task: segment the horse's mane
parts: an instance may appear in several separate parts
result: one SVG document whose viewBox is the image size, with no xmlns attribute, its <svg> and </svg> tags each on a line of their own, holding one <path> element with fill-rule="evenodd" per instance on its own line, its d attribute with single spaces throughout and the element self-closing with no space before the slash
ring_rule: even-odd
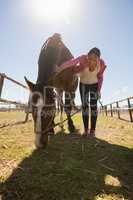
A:
<svg viewBox="0 0 133 200">
<path fill-rule="evenodd" d="M 44 43 L 41 48 L 41 52 L 45 47 L 45 50 L 47 46 L 50 39 L 50 36 Z"/>
<path fill-rule="evenodd" d="M 60 50 L 58 46 L 53 46 L 49 45 L 50 38 L 49 37 L 43 45 L 41 49 L 41 50 L 38 61 L 38 76 L 37 83 L 47 84 L 47 82 L 50 76 L 54 71 L 55 66 L 57 63 L 59 55 L 59 50 Z"/>
<path fill-rule="evenodd" d="M 49 83 L 50 78 L 52 81 L 52 77 L 55 71 L 56 71 L 55 68 L 57 66 L 59 66 L 64 62 L 68 60 L 73 58 L 73 56 L 69 50 L 63 43 L 61 40 L 52 40 L 53 38 L 51 37 L 46 40 L 41 49 L 40 56 L 39 54 L 38 67 L 39 65 L 38 71 L 38 75 L 37 84 L 46 85 L 51 84 L 51 82 Z M 59 80 L 58 80 L 59 82 L 61 81 Z"/>
</svg>

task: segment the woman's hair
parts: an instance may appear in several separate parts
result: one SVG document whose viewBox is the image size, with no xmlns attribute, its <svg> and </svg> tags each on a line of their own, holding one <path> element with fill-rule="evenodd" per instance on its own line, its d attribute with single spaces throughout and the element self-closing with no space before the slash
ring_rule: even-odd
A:
<svg viewBox="0 0 133 200">
<path fill-rule="evenodd" d="M 88 55 L 92 53 L 96 54 L 99 58 L 101 55 L 100 49 L 99 49 L 96 47 L 92 48 L 88 53 Z"/>
</svg>

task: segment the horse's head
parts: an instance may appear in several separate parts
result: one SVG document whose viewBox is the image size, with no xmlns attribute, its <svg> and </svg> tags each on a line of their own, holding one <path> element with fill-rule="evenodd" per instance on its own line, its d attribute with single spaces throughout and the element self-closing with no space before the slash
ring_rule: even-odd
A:
<svg viewBox="0 0 133 200">
<path fill-rule="evenodd" d="M 31 82 L 25 77 L 25 80 L 28 86 L 30 91 L 30 95 L 29 104 L 32 110 L 32 114 L 34 122 L 34 130 L 36 135 L 35 140 L 35 144 L 37 148 L 41 148 L 46 146 L 48 141 L 48 132 L 53 132 L 53 121 L 55 113 L 55 105 L 54 96 L 54 92 L 52 87 L 48 87 L 37 84 L 35 84 Z"/>
</svg>

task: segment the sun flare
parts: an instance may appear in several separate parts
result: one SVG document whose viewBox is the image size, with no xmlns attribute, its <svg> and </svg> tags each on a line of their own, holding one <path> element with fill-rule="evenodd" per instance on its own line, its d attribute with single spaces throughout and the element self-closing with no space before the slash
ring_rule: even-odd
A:
<svg viewBox="0 0 133 200">
<path fill-rule="evenodd" d="M 69 23 L 70 17 L 73 14 L 75 6 L 74 0 L 33 0 L 32 4 L 33 10 L 35 15 L 41 19 L 43 19 L 48 21 L 63 20 L 61 19 L 65 20 L 66 23 Z"/>
</svg>

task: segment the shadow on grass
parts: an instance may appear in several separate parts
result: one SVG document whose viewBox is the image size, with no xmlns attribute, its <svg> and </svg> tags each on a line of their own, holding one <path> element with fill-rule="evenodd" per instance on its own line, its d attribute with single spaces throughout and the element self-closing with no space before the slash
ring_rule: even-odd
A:
<svg viewBox="0 0 133 200">
<path fill-rule="evenodd" d="M 129 149 L 122 146 L 111 144 L 105 141 L 96 138 L 94 139 L 87 139 L 77 135 L 58 134 L 52 138 L 46 150 L 34 150 L 30 156 L 25 158 L 13 172 L 11 176 L 3 183 L 2 182 L 0 191 L 2 196 L 2 200 L 72 200 L 93 200 L 99 196 L 106 200 L 110 197 L 115 200 L 124 198 L 132 200 L 133 198 L 132 194 L 133 182 L 133 159 L 132 161 L 133 152 Z M 117 198 L 114 198 L 116 194 Z"/>
</svg>

